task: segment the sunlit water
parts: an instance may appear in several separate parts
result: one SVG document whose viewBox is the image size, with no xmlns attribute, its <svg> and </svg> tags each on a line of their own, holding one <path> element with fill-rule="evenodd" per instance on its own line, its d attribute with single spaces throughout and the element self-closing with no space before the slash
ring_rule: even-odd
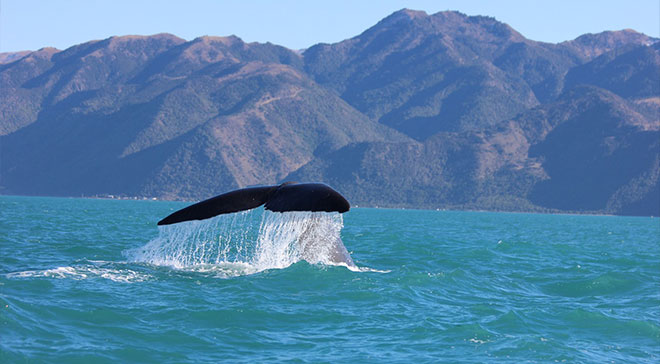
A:
<svg viewBox="0 0 660 364">
<path fill-rule="evenodd" d="M 0 362 L 114 363 L 119 362 L 339 362 L 354 360 L 369 362 L 573 362 L 658 363 L 660 359 L 660 221 L 656 218 L 355 209 L 345 214 L 309 213 L 270 213 L 262 209 L 157 228 L 154 223 L 186 203 L 12 197 L 0 196 Z"/>
</svg>

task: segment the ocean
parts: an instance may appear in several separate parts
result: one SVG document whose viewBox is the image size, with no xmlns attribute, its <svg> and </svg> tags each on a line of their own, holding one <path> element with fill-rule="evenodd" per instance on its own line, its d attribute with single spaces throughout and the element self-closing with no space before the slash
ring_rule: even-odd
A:
<svg viewBox="0 0 660 364">
<path fill-rule="evenodd" d="M 204 220 L 159 227 L 156 222 L 187 203 L 175 202 L 0 196 L 0 363 L 245 363 L 261 362 L 330 363 L 354 361 L 380 363 L 557 363 L 660 363 L 660 222 L 659 218 L 354 208 L 347 213 L 274 213 L 261 209 Z M 334 245 L 343 243 L 355 264 L 337 262 L 329 258 Z"/>
</svg>

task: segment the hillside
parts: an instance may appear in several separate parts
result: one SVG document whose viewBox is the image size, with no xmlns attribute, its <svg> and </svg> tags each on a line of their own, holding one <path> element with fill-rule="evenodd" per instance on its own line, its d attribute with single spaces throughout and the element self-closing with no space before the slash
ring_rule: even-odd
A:
<svg viewBox="0 0 660 364">
<path fill-rule="evenodd" d="M 415 142 L 394 143 L 378 142 L 354 143 L 313 161 L 286 177 L 292 180 L 325 180 L 343 191 L 357 204 L 404 207 L 590 212 L 654 214 L 658 201 L 659 171 L 660 125 L 651 123 L 636 110 L 633 104 L 605 90 L 593 87 L 581 87 L 570 91 L 553 104 L 536 107 L 496 127 L 476 132 L 438 133 L 423 143 Z"/>
<path fill-rule="evenodd" d="M 62 51 L 50 48 L 19 54 L 2 54 L 0 65 L 0 194 L 75 196 L 105 194 L 198 200 L 237 187 L 291 180 L 328 182 L 358 205 L 544 211 L 558 211 L 660 215 L 660 42 L 631 30 L 585 35 L 557 45 L 532 41 L 497 19 L 446 12 L 432 14 L 402 9 L 357 36 L 335 44 L 318 44 L 300 53 L 273 44 L 247 43 L 236 37 L 200 37 L 189 42 L 169 34 L 115 37 L 81 44 Z"/>
<path fill-rule="evenodd" d="M 3 137 L 3 186 L 11 186 L 11 193 L 69 195 L 105 193 L 160 196 L 172 198 L 195 198 L 219 190 L 281 179 L 291 171 L 310 161 L 317 154 L 340 147 L 351 141 L 397 140 L 398 135 L 363 116 L 338 97 L 315 84 L 296 68 L 297 55 L 280 47 L 264 45 L 248 45 L 236 38 L 202 38 L 186 43 L 172 36 L 161 35 L 153 37 L 122 37 L 80 46 L 54 55 L 38 77 L 26 81 L 16 89 L 27 90 L 41 107 L 37 118 L 18 124 Z M 2 69 L 4 74 L 19 73 L 26 59 Z"/>
</svg>

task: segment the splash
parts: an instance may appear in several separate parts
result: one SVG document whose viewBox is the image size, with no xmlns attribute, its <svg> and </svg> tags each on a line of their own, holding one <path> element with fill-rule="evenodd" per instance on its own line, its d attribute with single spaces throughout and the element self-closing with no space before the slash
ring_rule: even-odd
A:
<svg viewBox="0 0 660 364">
<path fill-rule="evenodd" d="M 89 261 L 88 263 L 69 266 L 62 266 L 50 269 L 42 270 L 30 270 L 10 273 L 6 275 L 9 278 L 26 278 L 41 277 L 61 279 L 69 279 L 80 280 L 98 278 L 108 279 L 115 282 L 128 283 L 142 282 L 151 279 L 151 275 L 124 267 L 120 263 L 97 261 Z"/>
<path fill-rule="evenodd" d="M 159 236 L 142 247 L 126 251 L 125 256 L 131 261 L 170 266 L 180 269 L 200 269 L 205 270 L 220 269 L 224 272 L 227 268 L 238 274 L 248 274 L 275 268 L 284 268 L 303 260 L 313 264 L 342 265 L 352 269 L 357 269 L 341 240 L 340 233 L 343 226 L 342 214 L 319 212 L 289 212 L 281 213 L 254 209 L 233 214 L 220 215 L 208 220 L 192 221 L 159 227 Z"/>
</svg>

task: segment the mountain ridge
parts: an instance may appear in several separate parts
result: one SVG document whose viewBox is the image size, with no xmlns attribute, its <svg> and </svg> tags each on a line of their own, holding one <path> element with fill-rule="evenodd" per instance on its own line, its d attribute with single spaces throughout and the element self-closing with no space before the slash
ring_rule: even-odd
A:
<svg viewBox="0 0 660 364">
<path fill-rule="evenodd" d="M 0 193 L 11 194 L 152 196 L 170 199 L 201 199 L 235 188 L 295 179 L 329 182 L 358 205 L 410 207 L 660 215 L 659 174 L 660 46 L 658 40 L 630 30 L 583 35 L 571 41 L 554 44 L 533 41 L 493 18 L 444 11 L 434 14 L 404 9 L 387 17 L 355 37 L 333 44 L 318 44 L 300 52 L 269 43 L 246 43 L 237 37 L 200 37 L 187 41 L 167 33 L 150 36 L 121 36 L 84 43 L 61 51 L 47 48 L 18 56 L 0 66 Z"/>
</svg>

